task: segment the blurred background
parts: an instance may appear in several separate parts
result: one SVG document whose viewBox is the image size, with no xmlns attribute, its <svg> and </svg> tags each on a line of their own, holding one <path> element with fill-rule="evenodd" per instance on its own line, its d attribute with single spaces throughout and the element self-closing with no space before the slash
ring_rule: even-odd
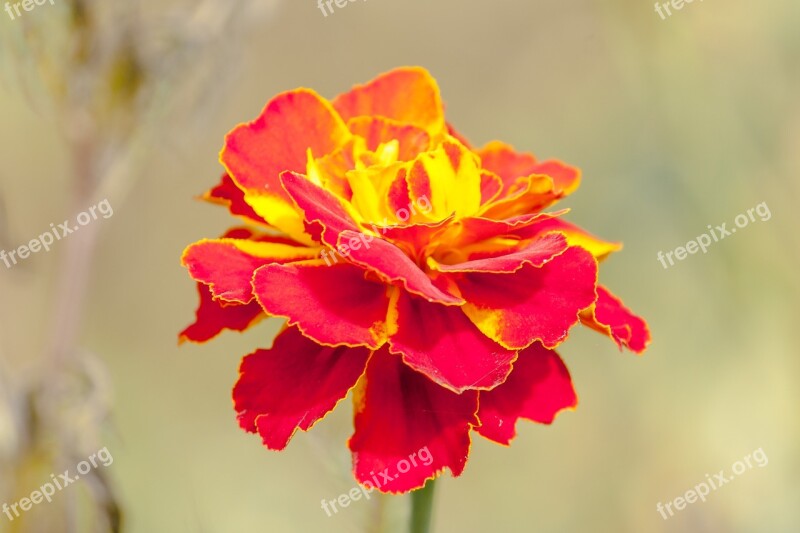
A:
<svg viewBox="0 0 800 533">
<path fill-rule="evenodd" d="M 217 157 L 227 130 L 256 116 L 273 94 L 302 85 L 331 97 L 396 66 L 421 64 L 439 80 L 450 121 L 477 146 L 497 138 L 544 158 L 559 158 L 583 169 L 583 185 L 566 203 L 569 219 L 606 238 L 625 242 L 625 248 L 602 265 L 600 278 L 650 323 L 654 342 L 642 358 L 621 352 L 607 339 L 578 327 L 559 351 L 569 367 L 581 402 L 576 411 L 562 413 L 551 428 L 522 422 L 510 449 L 475 438 L 469 463 L 461 478 L 442 477 L 437 489 L 435 532 L 676 532 L 785 533 L 800 531 L 800 343 L 796 328 L 800 314 L 800 232 L 800 4 L 789 0 L 694 2 L 662 21 L 650 1 L 386 0 L 350 3 L 325 18 L 313 0 L 242 2 L 98 2 L 57 0 L 12 20 L 0 11 L 0 248 L 10 250 L 107 197 L 115 212 L 9 270 L 0 263 L 0 503 L 17 501 L 90 454 L 106 446 L 115 462 L 12 522 L 0 514 L 0 531 L 108 531 L 122 517 L 125 532 L 404 532 L 408 499 L 372 497 L 328 517 L 319 504 L 355 487 L 345 443 L 353 428 L 349 402 L 278 454 L 262 448 L 258 438 L 238 430 L 230 397 L 241 356 L 270 343 L 280 324 L 269 320 L 243 335 L 228 332 L 205 346 L 177 345 L 177 333 L 193 320 L 197 292 L 178 261 L 187 243 L 222 233 L 232 222 L 225 210 L 195 201 L 222 173 Z M 655 257 L 762 203 L 773 215 L 665 270 Z M 655 509 L 760 448 L 769 459 L 666 521 Z"/>
</svg>

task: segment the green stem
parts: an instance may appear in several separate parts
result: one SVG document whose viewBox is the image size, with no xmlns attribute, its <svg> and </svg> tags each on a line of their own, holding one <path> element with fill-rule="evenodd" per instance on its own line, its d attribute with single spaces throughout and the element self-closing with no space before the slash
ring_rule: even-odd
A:
<svg viewBox="0 0 800 533">
<path fill-rule="evenodd" d="M 435 480 L 430 480 L 422 489 L 412 492 L 411 496 L 412 500 L 412 507 L 410 529 L 410 533 L 429 533 L 433 511 L 434 490 Z"/>
</svg>

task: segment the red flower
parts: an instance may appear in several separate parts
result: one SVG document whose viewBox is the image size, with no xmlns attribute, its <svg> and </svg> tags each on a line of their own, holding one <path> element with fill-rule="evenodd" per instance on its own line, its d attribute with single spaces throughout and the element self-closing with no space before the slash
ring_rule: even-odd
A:
<svg viewBox="0 0 800 533">
<path fill-rule="evenodd" d="M 640 354 L 650 341 L 646 324 L 597 282 L 598 262 L 621 246 L 599 239 L 560 218 L 567 211 L 543 212 L 579 186 L 579 170 L 558 161 L 540 161 L 497 141 L 475 150 L 445 122 L 439 91 L 434 79 L 421 68 L 400 68 L 329 102 L 311 90 L 299 89 L 276 96 L 255 121 L 236 127 L 227 137 L 220 158 L 228 173 L 204 198 L 223 205 L 257 230 L 236 228 L 219 239 L 197 241 L 186 249 L 182 261 L 198 284 L 201 300 L 196 322 L 184 331 L 180 338 L 203 343 L 224 329 L 243 330 L 265 316 L 286 317 L 287 324 L 269 349 L 260 349 L 244 358 L 233 396 L 241 428 L 259 434 L 269 449 L 283 450 L 297 429 L 307 430 L 354 390 L 355 432 L 350 441 L 356 479 L 390 493 L 417 489 L 446 467 L 457 477 L 465 468 L 470 446 L 470 430 L 499 443 L 508 445 L 521 418 L 549 424 L 562 409 L 574 408 L 577 400 L 567 369 L 555 350 L 578 320 Z M 430 460 L 408 459 L 424 448 Z"/>
</svg>

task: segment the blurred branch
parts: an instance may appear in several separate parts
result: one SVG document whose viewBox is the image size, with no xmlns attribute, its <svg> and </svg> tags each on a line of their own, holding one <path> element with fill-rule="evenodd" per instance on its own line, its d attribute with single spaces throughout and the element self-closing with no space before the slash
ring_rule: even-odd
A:
<svg viewBox="0 0 800 533">
<path fill-rule="evenodd" d="M 54 117 L 70 151 L 72 177 L 68 209 L 75 214 L 101 199 L 110 198 L 118 209 L 133 182 L 138 165 L 155 142 L 185 129 L 185 122 L 209 113 L 208 100 L 220 94 L 224 70 L 234 65 L 236 45 L 245 33 L 242 29 L 256 3 L 248 0 L 208 0 L 171 6 L 158 5 L 154 15 L 146 15 L 143 3 L 105 3 L 98 0 L 70 0 L 53 7 L 46 16 L 20 18 L 10 33 L 1 36 L 11 53 L 18 80 L 32 106 Z M 32 440 L 23 452 L 16 454 L 13 474 L 7 475 L 0 460 L 0 479 L 11 479 L 20 495 L 30 492 L 25 473 L 43 464 L 54 472 L 74 467 L 75 463 L 99 448 L 100 428 L 110 413 L 110 384 L 101 366 L 83 354 L 78 347 L 99 227 L 89 224 L 63 243 L 47 344 L 39 374 L 15 391 L 5 387 L 5 369 L 0 365 L 0 453 L 17 443 L 6 405 L 28 405 L 32 414 L 21 429 Z M 94 513 L 106 532 L 122 530 L 122 511 L 109 481 L 96 471 L 86 481 L 93 498 Z M 48 506 L 49 512 L 59 514 L 56 520 L 43 520 L 49 532 L 76 531 L 78 503 Z M 31 521 L 24 531 L 42 531 L 42 525 Z M 22 529 L 23 520 L 13 524 Z"/>
</svg>

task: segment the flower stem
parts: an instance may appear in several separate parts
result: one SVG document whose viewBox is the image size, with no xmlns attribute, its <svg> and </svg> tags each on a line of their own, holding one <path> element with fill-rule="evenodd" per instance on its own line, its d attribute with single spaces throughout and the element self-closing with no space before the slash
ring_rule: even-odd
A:
<svg viewBox="0 0 800 533">
<path fill-rule="evenodd" d="M 410 533 L 429 533 L 433 511 L 434 490 L 435 480 L 430 480 L 422 489 L 412 492 L 411 496 L 412 500 L 412 508 L 410 528 Z"/>
</svg>

